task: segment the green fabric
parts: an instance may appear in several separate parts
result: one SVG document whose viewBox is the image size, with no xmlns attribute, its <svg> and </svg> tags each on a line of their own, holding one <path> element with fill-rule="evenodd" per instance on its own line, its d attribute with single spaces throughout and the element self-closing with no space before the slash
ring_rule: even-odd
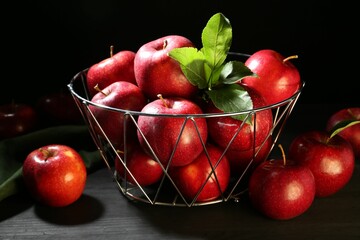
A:
<svg viewBox="0 0 360 240">
<path fill-rule="evenodd" d="M 82 157 L 87 168 L 88 174 L 105 166 L 86 125 L 70 125 L 68 126 L 61 126 L 51 127 L 37 131 L 21 136 L 0 141 L 0 201 L 12 195 L 25 190 L 22 178 L 22 164 L 28 154 L 32 151 L 40 147 L 50 144 L 62 144 L 70 146 L 79 152 Z"/>
</svg>

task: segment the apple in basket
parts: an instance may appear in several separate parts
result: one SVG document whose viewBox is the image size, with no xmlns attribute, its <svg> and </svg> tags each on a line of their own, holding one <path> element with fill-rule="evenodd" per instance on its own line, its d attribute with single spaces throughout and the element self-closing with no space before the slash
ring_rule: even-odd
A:
<svg viewBox="0 0 360 240">
<path fill-rule="evenodd" d="M 95 118 L 89 116 L 90 122 L 96 132 L 102 136 L 104 136 L 102 132 L 106 135 L 109 140 L 116 148 L 116 149 L 123 150 L 124 134 L 124 121 L 126 125 L 126 137 L 132 137 L 136 138 L 136 129 L 134 124 L 129 116 L 125 114 L 126 110 L 139 111 L 145 106 L 147 100 L 138 86 L 132 83 L 125 81 L 117 81 L 102 89 L 98 89 L 98 93 L 90 100 L 93 104 L 89 105 L 89 109 Z M 106 107 L 115 108 L 113 109 L 107 109 Z"/>
<path fill-rule="evenodd" d="M 246 176 L 250 176 L 253 170 L 260 164 L 267 159 L 272 149 L 273 143 L 273 139 L 270 134 L 269 137 L 262 143 L 255 147 L 256 148 L 251 148 L 247 150 L 239 150 L 241 151 L 233 150 L 227 150 L 226 155 L 229 160 L 231 168 L 232 174 L 235 176 L 239 176 L 246 171 Z"/>
<path fill-rule="evenodd" d="M 242 79 L 242 83 L 255 89 L 263 96 L 267 105 L 271 105 L 280 102 L 289 98 L 293 95 L 300 89 L 301 85 L 300 75 L 298 70 L 294 64 L 290 60 L 298 57 L 295 55 L 285 58 L 283 55 L 276 51 L 271 49 L 263 49 L 254 53 L 245 61 L 245 65 L 253 72 L 257 74 L 257 77 L 252 76 Z"/>
<path fill-rule="evenodd" d="M 146 43 L 139 48 L 134 59 L 134 70 L 137 84 L 147 97 L 151 100 L 157 99 L 157 95 L 161 93 L 163 97 L 175 97 L 192 98 L 197 91 L 197 87 L 191 84 L 185 76 L 180 67 L 178 62 L 177 62 L 168 55 L 169 51 L 175 48 L 184 47 L 194 47 L 193 43 L 188 39 L 183 36 L 175 35 L 167 35 Z"/>
<path fill-rule="evenodd" d="M 122 151 L 118 156 L 116 156 L 114 165 L 117 172 L 117 176 L 122 179 L 127 181 L 135 185 L 139 184 L 142 188 L 159 182 L 162 177 L 164 173 L 161 164 L 154 159 L 151 155 L 143 151 L 143 149 L 139 146 L 137 142 L 133 142 L 131 146 L 127 148 L 126 157 Z M 125 169 L 125 165 L 126 166 L 128 170 Z M 131 177 L 130 172 L 132 175 Z"/>
<path fill-rule="evenodd" d="M 266 109 L 255 112 L 253 116 L 251 114 L 246 117 L 249 117 L 242 120 L 236 119 L 231 116 L 224 116 L 207 118 L 210 139 L 223 148 L 228 148 L 229 151 L 248 151 L 261 145 L 267 138 L 272 130 L 273 122 L 273 118 L 271 109 Z M 265 103 L 261 95 L 256 91 L 248 87 L 245 87 L 253 103 L 253 109 L 264 107 Z M 210 101 L 206 108 L 205 112 L 215 114 L 224 113 L 213 104 Z"/>
<path fill-rule="evenodd" d="M 208 132 L 206 118 L 188 118 L 187 116 L 194 114 L 203 114 L 202 109 L 196 104 L 188 99 L 176 97 L 168 98 L 164 98 L 161 97 L 148 103 L 141 111 L 143 114 L 138 117 L 138 131 L 137 133 L 140 144 L 146 152 L 153 151 L 160 161 L 165 167 L 168 163 L 172 166 L 181 166 L 191 163 L 203 150 L 203 145 L 207 140 Z M 186 116 L 181 118 L 181 115 Z"/>
<path fill-rule="evenodd" d="M 88 70 L 86 78 L 88 90 L 92 98 L 98 91 L 93 87 L 98 86 L 98 88 L 103 89 L 107 86 L 114 82 L 119 81 L 126 81 L 131 83 L 136 84 L 134 70 L 134 64 L 135 52 L 128 50 L 122 50 L 114 54 L 113 53 L 113 46 L 110 47 L 110 57 L 107 58 L 91 66 Z"/>
<path fill-rule="evenodd" d="M 226 190 L 230 181 L 230 165 L 228 159 L 223 153 L 223 149 L 211 144 L 206 144 L 206 151 L 203 151 L 194 161 L 187 165 L 178 167 L 171 168 L 169 172 L 179 190 L 185 199 L 188 200 L 198 202 L 205 202 L 215 200 L 222 196 Z"/>
</svg>

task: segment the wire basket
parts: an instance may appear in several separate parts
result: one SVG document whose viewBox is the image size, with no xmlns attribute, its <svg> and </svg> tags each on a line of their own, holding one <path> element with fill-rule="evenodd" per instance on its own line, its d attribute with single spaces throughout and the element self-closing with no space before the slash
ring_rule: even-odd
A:
<svg viewBox="0 0 360 240">
<path fill-rule="evenodd" d="M 127 198 L 136 202 L 142 202 L 154 205 L 179 206 L 199 206 L 239 200 L 247 190 L 247 182 L 252 170 L 262 161 L 266 160 L 270 155 L 273 148 L 283 130 L 284 126 L 298 99 L 304 86 L 304 81 L 301 87 L 293 96 L 279 103 L 238 113 L 232 113 L 181 115 L 161 114 L 153 115 L 137 111 L 133 111 L 109 107 L 92 102 L 86 83 L 86 74 L 89 69 L 84 69 L 76 74 L 71 80 L 68 87 L 88 127 L 93 140 L 96 145 L 120 192 Z M 179 183 L 172 173 L 171 161 L 174 154 L 170 158 L 168 164 L 163 164 L 139 128 L 137 121 L 140 116 L 144 116 L 160 118 L 175 118 L 182 121 L 182 127 L 178 137 L 179 140 L 187 124 L 193 125 L 198 135 L 204 153 L 210 163 L 208 139 L 201 138 L 197 124 L 197 119 L 204 119 L 208 121 L 212 119 L 242 115 L 247 119 L 255 118 L 264 111 L 271 112 L 272 118 L 271 128 L 266 136 L 256 140 L 256 124 L 254 124 L 254 135 L 252 139 L 253 143 L 251 147 L 239 155 L 230 155 L 232 143 L 245 126 L 245 124 L 241 124 L 230 141 L 225 146 L 219 147 L 221 151 L 216 161 L 209 164 L 210 168 L 205 175 L 207 175 L 206 179 L 191 197 L 185 194 Z M 135 177 L 135 173 L 130 170 L 129 161 L 130 154 L 134 149 L 134 132 L 145 138 L 145 142 L 153 158 L 161 167 L 161 177 L 155 182 L 149 185 L 142 185 L 140 180 Z M 113 142 L 104 130 L 103 126 L 90 109 L 98 108 L 109 113 L 117 113 L 128 120 L 123 122 L 121 127 L 123 131 L 122 148 L 119 152 L 119 146 Z M 216 172 L 224 158 L 230 159 L 246 156 L 246 161 L 235 171 L 231 168 L 230 176 L 224 188 Z M 200 200 L 202 191 L 206 189 L 206 182 L 214 181 L 218 192 L 217 197 Z M 174 151 L 178 147 L 174 145 Z M 234 164 L 229 166 L 234 168 Z"/>
</svg>

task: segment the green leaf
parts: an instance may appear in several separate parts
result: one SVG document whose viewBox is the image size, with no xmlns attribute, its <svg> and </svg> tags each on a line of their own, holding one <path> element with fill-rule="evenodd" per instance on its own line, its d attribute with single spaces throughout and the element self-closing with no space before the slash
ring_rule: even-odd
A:
<svg viewBox="0 0 360 240">
<path fill-rule="evenodd" d="M 232 28 L 229 20 L 221 13 L 217 13 L 210 18 L 202 32 L 202 41 L 203 47 L 201 50 L 204 54 L 205 58 L 213 69 L 219 68 L 223 64 L 227 57 L 228 52 L 231 46 L 232 40 Z"/>
<path fill-rule="evenodd" d="M 228 61 L 222 69 L 220 76 L 219 82 L 226 84 L 231 84 L 235 83 L 239 81 L 245 77 L 252 76 L 258 76 L 250 70 L 243 62 L 237 61 Z"/>
<path fill-rule="evenodd" d="M 250 96 L 244 88 L 238 84 L 233 84 L 229 85 L 225 85 L 218 89 L 214 89 L 206 92 L 212 101 L 215 106 L 216 107 L 226 113 L 240 113 L 243 111 L 250 110 L 254 107 Z M 242 121 L 246 118 L 247 114 L 238 114 L 231 117 Z M 248 123 L 250 120 L 248 118 Z"/>
<path fill-rule="evenodd" d="M 331 133 L 330 138 L 331 138 L 336 135 L 343 130 L 356 124 L 359 124 L 360 122 L 359 120 L 343 120 L 345 121 L 340 121 L 339 123 L 334 126 L 330 132 Z"/>
<path fill-rule="evenodd" d="M 244 63 L 237 61 L 232 61 L 226 62 L 232 41 L 232 28 L 229 20 L 221 13 L 216 13 L 208 21 L 202 32 L 201 38 L 203 47 L 199 50 L 192 48 L 182 48 L 174 49 L 169 52 L 169 56 L 178 61 L 184 74 L 191 83 L 200 89 L 206 91 L 201 91 L 203 99 L 210 99 L 216 107 L 225 112 L 239 113 L 243 111 L 252 109 L 252 102 L 246 90 L 236 83 L 247 76 L 256 76 Z M 232 117 L 241 120 L 245 119 L 245 114 L 239 114 Z"/>
<path fill-rule="evenodd" d="M 206 63 L 205 58 L 202 52 L 197 50 L 196 48 L 186 47 L 181 48 L 176 48 L 172 50 L 167 54 L 172 58 L 179 62 L 182 71 L 191 84 L 195 85 L 200 89 L 204 89 L 208 87 L 207 79 L 205 73 L 204 66 Z"/>
</svg>

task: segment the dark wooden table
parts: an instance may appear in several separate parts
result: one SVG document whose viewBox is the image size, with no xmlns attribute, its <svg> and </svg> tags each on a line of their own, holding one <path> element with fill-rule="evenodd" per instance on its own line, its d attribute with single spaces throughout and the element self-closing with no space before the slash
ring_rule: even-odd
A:
<svg viewBox="0 0 360 240">
<path fill-rule="evenodd" d="M 129 200 L 120 193 L 112 179 L 112 175 L 106 167 L 89 175 L 85 191 L 82 197 L 72 205 L 62 208 L 50 208 L 36 204 L 26 196 L 18 195 L 10 197 L 0 203 L 0 239 L 38 239 L 137 239 L 277 239 L 341 239 L 346 240 L 353 239 L 360 240 L 360 160 L 356 159 L 356 169 L 350 182 L 339 192 L 332 196 L 315 200 L 312 206 L 303 214 L 291 220 L 281 221 L 269 219 L 260 214 L 253 209 L 245 197 L 238 202 L 229 202 L 205 206 L 185 207 L 154 206 L 143 203 L 136 203 Z M 286 148 L 292 137 L 303 130 L 318 129 L 323 128 L 327 117 L 333 112 L 344 106 L 322 105 L 306 105 L 298 104 L 287 122 L 282 136 L 279 140 Z"/>
</svg>

